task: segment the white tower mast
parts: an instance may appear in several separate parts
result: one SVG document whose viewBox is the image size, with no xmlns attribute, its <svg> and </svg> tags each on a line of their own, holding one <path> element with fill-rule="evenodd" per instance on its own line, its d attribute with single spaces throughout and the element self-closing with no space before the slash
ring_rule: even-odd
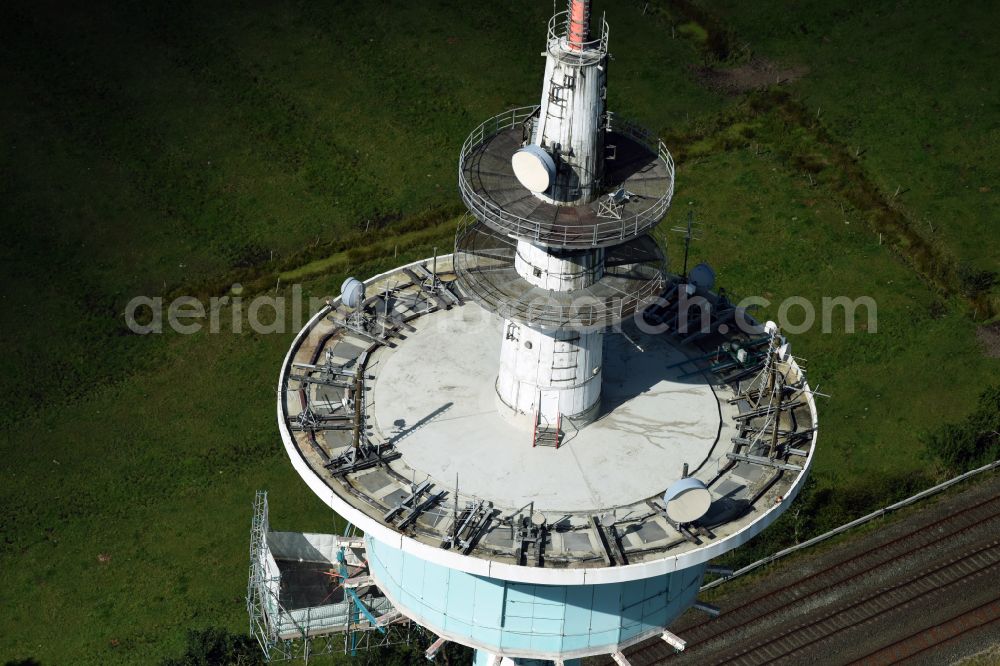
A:
<svg viewBox="0 0 1000 666">
<path fill-rule="evenodd" d="M 546 63 L 539 112 L 531 134 L 531 142 L 513 155 L 511 162 L 515 177 L 539 199 L 558 206 L 575 207 L 592 203 L 600 190 L 604 167 L 606 108 L 607 27 L 603 21 L 601 38 L 590 41 L 590 0 L 569 0 L 565 35 L 550 30 L 547 40 Z M 510 319 L 505 320 L 497 393 L 502 405 L 515 415 L 536 415 L 536 425 L 557 429 L 564 415 L 578 425 L 593 419 L 600 406 L 602 373 L 603 329 L 588 331 L 554 325 L 542 326 L 524 325 Z M 523 280 L 543 290 L 579 294 L 604 277 L 604 249 L 568 250 L 529 238 L 518 237 L 514 266 Z"/>
</svg>

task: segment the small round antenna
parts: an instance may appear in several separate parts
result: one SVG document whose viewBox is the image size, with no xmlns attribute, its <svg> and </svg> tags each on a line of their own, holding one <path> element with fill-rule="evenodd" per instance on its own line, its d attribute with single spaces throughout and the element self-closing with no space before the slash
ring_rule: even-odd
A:
<svg viewBox="0 0 1000 666">
<path fill-rule="evenodd" d="M 702 262 L 693 268 L 689 274 L 689 281 L 695 285 L 700 289 L 711 290 L 715 284 L 716 276 L 716 272 L 708 263 Z"/>
<path fill-rule="evenodd" d="M 365 295 L 365 285 L 354 277 L 349 277 L 343 283 L 341 289 L 341 297 L 343 304 L 350 308 L 355 309 L 364 301 Z"/>
</svg>

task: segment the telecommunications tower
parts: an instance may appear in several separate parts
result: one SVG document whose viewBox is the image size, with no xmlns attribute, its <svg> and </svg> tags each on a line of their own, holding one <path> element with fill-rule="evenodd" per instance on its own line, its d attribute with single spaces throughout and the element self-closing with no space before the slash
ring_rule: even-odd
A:
<svg viewBox="0 0 1000 666">
<path fill-rule="evenodd" d="M 628 646 L 658 636 L 677 650 L 685 643 L 667 627 L 694 603 L 710 560 L 748 541 L 782 514 L 802 486 L 815 451 L 818 420 L 804 372 L 774 324 L 759 325 L 727 299 L 706 263 L 676 276 L 666 271 L 664 253 L 648 232 L 666 215 L 674 191 L 674 164 L 663 142 L 606 109 L 608 24 L 591 18 L 589 1 L 573 0 L 549 21 L 540 104 L 505 112 L 477 126 L 461 147 L 458 186 L 469 213 L 460 223 L 453 254 L 416 262 L 362 281 L 353 279 L 299 332 L 281 367 L 277 407 L 280 433 L 294 468 L 316 494 L 361 533 L 344 536 L 271 532 L 263 495 L 256 505 L 248 603 L 255 632 L 270 658 L 310 654 L 321 636 L 344 635 L 347 649 L 388 641 L 392 630 L 417 624 L 434 635 L 429 658 L 450 640 L 476 649 L 476 665 L 575 664 L 584 656 L 608 654 L 624 665 Z"/>
</svg>

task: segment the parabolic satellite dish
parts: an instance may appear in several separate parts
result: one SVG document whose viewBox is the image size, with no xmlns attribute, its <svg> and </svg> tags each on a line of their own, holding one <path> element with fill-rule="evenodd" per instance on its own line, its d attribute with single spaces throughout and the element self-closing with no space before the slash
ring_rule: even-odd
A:
<svg viewBox="0 0 1000 666">
<path fill-rule="evenodd" d="M 694 284 L 699 288 L 707 290 L 711 290 L 715 283 L 716 274 L 713 268 L 708 264 L 703 262 L 694 267 L 689 274 L 689 281 Z"/>
<path fill-rule="evenodd" d="M 666 506 L 667 517 L 677 523 L 690 523 L 702 517 L 710 508 L 712 500 L 710 491 L 701 481 L 693 477 L 685 477 L 672 484 L 664 494 L 663 499 Z"/>
<path fill-rule="evenodd" d="M 343 304 L 350 308 L 356 308 L 364 301 L 365 295 L 365 288 L 364 284 L 355 278 L 349 277 L 343 283 L 341 289 L 341 297 Z"/>
<path fill-rule="evenodd" d="M 553 183 L 556 173 L 556 165 L 551 155 L 538 145 L 530 144 L 515 152 L 511 159 L 512 167 L 515 175 L 520 183 L 531 192 L 539 193 L 547 190 Z"/>
</svg>

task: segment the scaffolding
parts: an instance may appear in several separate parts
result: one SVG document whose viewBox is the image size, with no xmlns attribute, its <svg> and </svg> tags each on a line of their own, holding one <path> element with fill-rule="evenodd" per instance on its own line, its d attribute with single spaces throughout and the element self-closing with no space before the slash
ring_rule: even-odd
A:
<svg viewBox="0 0 1000 666">
<path fill-rule="evenodd" d="M 363 539 L 358 536 L 270 531 L 267 494 L 259 490 L 255 497 L 251 532 L 247 606 L 251 632 L 257 640 L 267 661 L 307 660 L 312 656 L 337 653 L 354 654 L 361 651 L 409 641 L 414 629 L 409 621 L 397 611 L 372 583 L 368 573 Z"/>
</svg>

